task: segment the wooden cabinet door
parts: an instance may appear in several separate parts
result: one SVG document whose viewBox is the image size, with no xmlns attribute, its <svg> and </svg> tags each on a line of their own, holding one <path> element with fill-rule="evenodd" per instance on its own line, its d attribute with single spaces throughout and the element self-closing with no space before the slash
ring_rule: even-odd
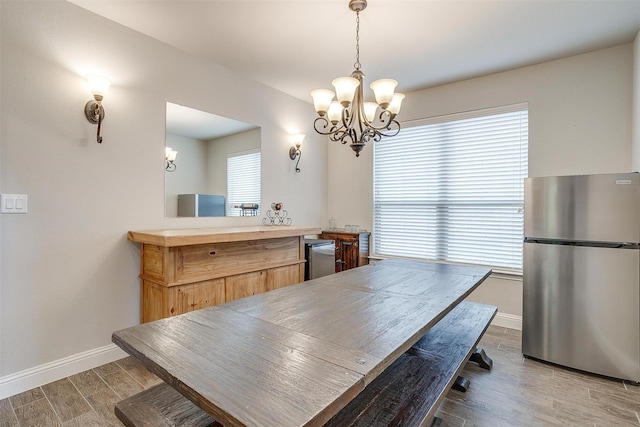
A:
<svg viewBox="0 0 640 427">
<path fill-rule="evenodd" d="M 169 309 L 170 315 L 176 315 L 223 303 L 225 302 L 225 283 L 224 279 L 216 279 L 212 280 L 179 286 L 169 287 Z"/>
<path fill-rule="evenodd" d="M 225 278 L 225 296 L 227 302 L 253 295 L 268 291 L 267 290 L 267 271 L 257 271 L 259 272 L 254 272 L 236 275 Z"/>
<path fill-rule="evenodd" d="M 301 282 L 300 269 L 296 264 L 291 266 L 286 266 L 267 270 L 267 289 L 272 290 L 291 285 L 296 284 Z"/>
<path fill-rule="evenodd" d="M 358 237 L 346 236 L 343 238 L 335 238 L 336 254 L 336 266 L 335 271 L 339 272 L 360 266 L 359 265 L 359 260 Z"/>
<path fill-rule="evenodd" d="M 223 303 L 225 302 L 225 283 L 224 279 L 215 279 L 196 283 L 169 287 L 157 284 L 150 281 L 143 281 L 142 290 L 142 305 L 141 309 L 142 313 L 141 317 L 143 323 L 152 321 Z"/>
<path fill-rule="evenodd" d="M 359 253 L 357 240 L 342 240 L 341 243 L 341 252 L 342 266 L 343 270 L 347 270 L 353 268 L 358 267 L 358 257 Z"/>
</svg>

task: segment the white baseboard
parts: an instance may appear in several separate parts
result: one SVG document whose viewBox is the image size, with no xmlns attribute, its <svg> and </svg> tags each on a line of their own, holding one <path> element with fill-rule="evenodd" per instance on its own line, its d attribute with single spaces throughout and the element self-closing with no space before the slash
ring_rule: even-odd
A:
<svg viewBox="0 0 640 427">
<path fill-rule="evenodd" d="M 504 313 L 498 312 L 494 318 L 491 324 L 495 326 L 505 327 L 511 329 L 522 330 L 522 317 L 520 316 Z"/>
<path fill-rule="evenodd" d="M 49 383 L 96 367 L 125 357 L 128 355 L 113 343 L 106 346 L 84 352 L 0 378 L 0 400 Z M 497 313 L 493 321 L 492 325 L 518 330 L 522 330 L 522 317 L 505 313 Z"/>
<path fill-rule="evenodd" d="M 0 400 L 40 386 L 96 367 L 122 358 L 128 355 L 113 343 L 109 345 L 84 352 L 42 365 L 0 378 Z"/>
</svg>

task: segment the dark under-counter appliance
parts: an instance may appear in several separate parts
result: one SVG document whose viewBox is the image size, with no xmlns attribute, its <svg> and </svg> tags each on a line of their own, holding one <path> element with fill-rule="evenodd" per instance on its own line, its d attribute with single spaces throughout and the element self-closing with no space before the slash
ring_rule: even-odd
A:
<svg viewBox="0 0 640 427">
<path fill-rule="evenodd" d="M 305 280 L 309 280 L 335 273 L 335 244 L 333 240 L 315 239 L 305 239 L 305 257 L 306 261 L 305 268 Z"/>
</svg>

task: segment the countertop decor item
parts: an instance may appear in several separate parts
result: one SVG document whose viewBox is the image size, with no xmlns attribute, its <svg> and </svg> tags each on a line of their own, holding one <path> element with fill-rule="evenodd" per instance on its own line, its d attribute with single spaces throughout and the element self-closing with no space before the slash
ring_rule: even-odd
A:
<svg viewBox="0 0 640 427">
<path fill-rule="evenodd" d="M 271 209 L 266 212 L 266 217 L 262 221 L 263 225 L 270 226 L 288 226 L 292 224 L 292 219 L 288 217 L 288 212 L 283 208 L 283 204 L 279 202 L 273 202 L 271 205 L 272 209 Z"/>
</svg>

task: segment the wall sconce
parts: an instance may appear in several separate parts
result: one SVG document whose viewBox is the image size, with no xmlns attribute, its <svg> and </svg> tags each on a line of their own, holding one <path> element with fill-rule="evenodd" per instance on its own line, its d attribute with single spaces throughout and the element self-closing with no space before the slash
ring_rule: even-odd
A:
<svg viewBox="0 0 640 427">
<path fill-rule="evenodd" d="M 296 168 L 296 173 L 300 173 L 300 169 L 298 166 L 301 156 L 301 152 L 300 147 L 306 135 L 303 134 L 299 134 L 295 135 L 292 135 L 292 139 L 294 143 L 294 146 L 290 147 L 289 154 L 290 159 L 294 161 L 297 157 Z"/>
<path fill-rule="evenodd" d="M 174 162 L 176 158 L 178 152 L 170 147 L 166 147 L 165 149 L 165 153 L 166 165 L 165 170 L 169 172 L 172 172 L 176 170 L 176 166 Z"/>
<path fill-rule="evenodd" d="M 104 119 L 104 109 L 102 105 L 102 101 L 104 97 L 108 92 L 111 82 L 105 78 L 94 76 L 87 76 L 90 91 L 93 95 L 94 99 L 87 102 L 85 106 L 85 114 L 88 121 L 93 124 L 97 124 L 97 143 L 102 143 L 101 128 L 101 124 Z"/>
</svg>

